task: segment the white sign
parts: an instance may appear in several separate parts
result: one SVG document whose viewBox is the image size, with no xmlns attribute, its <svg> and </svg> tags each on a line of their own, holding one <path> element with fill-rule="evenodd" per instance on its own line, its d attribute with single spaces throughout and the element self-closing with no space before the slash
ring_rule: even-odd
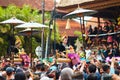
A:
<svg viewBox="0 0 120 80">
<path fill-rule="evenodd" d="M 42 57 L 42 48 L 39 46 L 37 46 L 35 50 L 36 55 L 40 58 Z"/>
</svg>

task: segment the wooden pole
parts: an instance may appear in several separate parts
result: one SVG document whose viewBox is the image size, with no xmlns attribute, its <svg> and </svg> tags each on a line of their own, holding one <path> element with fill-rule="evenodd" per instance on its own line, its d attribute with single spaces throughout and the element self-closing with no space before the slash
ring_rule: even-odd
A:
<svg viewBox="0 0 120 80">
<path fill-rule="evenodd" d="M 98 27 L 100 27 L 100 17 L 97 17 L 98 21 Z"/>
<path fill-rule="evenodd" d="M 44 28 L 42 28 L 42 36 L 41 41 L 42 53 L 42 58 L 46 57 L 45 56 L 44 45 Z M 42 24 L 44 24 L 44 19 L 45 7 L 45 0 L 42 0 Z"/>
</svg>

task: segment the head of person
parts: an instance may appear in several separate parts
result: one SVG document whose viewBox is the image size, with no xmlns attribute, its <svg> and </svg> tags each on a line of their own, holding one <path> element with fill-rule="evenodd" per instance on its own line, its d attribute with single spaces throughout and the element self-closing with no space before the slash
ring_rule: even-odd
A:
<svg viewBox="0 0 120 80">
<path fill-rule="evenodd" d="M 111 44 L 109 45 L 109 49 L 113 48 Z"/>
<path fill-rule="evenodd" d="M 46 73 L 49 78 L 54 78 L 55 76 L 55 74 L 57 70 L 57 66 L 53 65 L 54 66 L 51 66 L 47 72 L 48 73 Z"/>
<path fill-rule="evenodd" d="M 104 64 L 103 63 L 102 68 L 105 73 L 109 73 L 110 71 L 110 66 L 106 64 Z"/>
<path fill-rule="evenodd" d="M 92 73 L 88 75 L 87 80 L 97 80 L 97 75 L 96 75 L 93 73 Z"/>
<path fill-rule="evenodd" d="M 15 74 L 15 80 L 26 80 L 26 78 L 25 73 L 21 72 L 19 72 Z"/>
<path fill-rule="evenodd" d="M 27 71 L 25 73 L 26 78 L 29 79 L 30 77 L 30 73 L 31 72 Z"/>
<path fill-rule="evenodd" d="M 45 66 L 44 63 L 41 63 L 36 65 L 36 70 L 39 71 L 44 71 L 45 70 Z"/>
<path fill-rule="evenodd" d="M 72 77 L 73 79 L 74 80 L 74 79 L 77 80 L 84 80 L 84 77 L 82 73 L 78 71 L 79 72 L 75 72 Z"/>
<path fill-rule="evenodd" d="M 14 68 L 10 67 L 8 67 L 7 66 L 6 71 L 7 76 L 11 76 L 14 72 Z"/>
<path fill-rule="evenodd" d="M 62 42 L 63 44 L 67 44 L 68 38 L 67 36 L 63 36 L 62 38 Z"/>
<path fill-rule="evenodd" d="M 21 68 L 17 68 L 15 72 L 18 73 L 19 72 L 23 72 L 23 69 Z"/>
<path fill-rule="evenodd" d="M 80 50 L 83 50 L 83 47 L 81 45 Z"/>
<path fill-rule="evenodd" d="M 96 27 L 94 27 L 94 31 L 97 31 L 99 29 Z"/>
<path fill-rule="evenodd" d="M 110 26 L 114 24 L 113 23 L 110 19 L 108 22 L 109 27 Z"/>
<path fill-rule="evenodd" d="M 99 66 L 98 70 L 101 75 L 103 72 L 102 66 Z"/>
<path fill-rule="evenodd" d="M 87 46 L 86 49 L 87 50 L 90 48 Z"/>
<path fill-rule="evenodd" d="M 64 68 L 61 72 L 60 77 L 61 75 L 61 80 L 72 80 L 73 70 L 70 68 Z"/>
<path fill-rule="evenodd" d="M 116 49 L 117 47 L 117 45 L 113 45 L 113 48 Z"/>
<path fill-rule="evenodd" d="M 104 26 L 108 26 L 108 22 L 104 22 Z"/>
<path fill-rule="evenodd" d="M 115 80 L 111 78 L 113 77 L 110 75 L 111 76 L 106 75 L 104 77 L 103 75 L 103 80 L 110 80 Z"/>
<path fill-rule="evenodd" d="M 102 30 L 102 26 L 100 26 L 99 25 L 98 30 Z"/>
<path fill-rule="evenodd" d="M 96 71 L 96 65 L 92 64 L 91 63 L 88 67 L 89 74 L 90 73 L 95 73 Z"/>
</svg>

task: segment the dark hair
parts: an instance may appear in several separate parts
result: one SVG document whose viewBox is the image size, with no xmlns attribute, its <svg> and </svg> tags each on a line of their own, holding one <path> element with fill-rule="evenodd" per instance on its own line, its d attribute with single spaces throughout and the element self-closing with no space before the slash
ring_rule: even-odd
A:
<svg viewBox="0 0 120 80">
<path fill-rule="evenodd" d="M 84 78 L 82 73 L 80 72 L 75 72 L 73 76 L 72 75 L 73 80 L 75 79 L 76 80 L 76 79 L 83 80 L 83 78 Z"/>
<path fill-rule="evenodd" d="M 0 76 L 0 80 L 4 80 L 6 79 L 2 76 Z"/>
<path fill-rule="evenodd" d="M 90 64 L 88 68 L 90 73 L 95 73 L 96 71 L 96 66 L 94 64 Z"/>
<path fill-rule="evenodd" d="M 104 24 L 108 24 L 108 22 L 104 22 Z"/>
<path fill-rule="evenodd" d="M 42 69 L 43 71 L 44 65 L 45 67 L 44 63 L 39 63 L 41 64 L 37 64 L 36 67 L 37 70 L 41 70 Z"/>
<path fill-rule="evenodd" d="M 8 72 L 10 73 L 6 73 L 8 77 L 9 76 L 12 75 L 12 72 Z"/>
<path fill-rule="evenodd" d="M 19 72 L 15 74 L 15 80 L 26 80 L 26 78 L 25 73 L 21 72 Z"/>
<path fill-rule="evenodd" d="M 25 73 L 26 78 L 30 79 L 28 78 L 30 78 L 30 73 L 31 72 L 27 71 Z"/>
<path fill-rule="evenodd" d="M 93 73 L 92 73 L 88 75 L 87 80 L 97 80 L 97 75 L 96 75 Z"/>
<path fill-rule="evenodd" d="M 105 76 L 104 75 L 103 80 L 112 80 L 112 76 Z"/>
<path fill-rule="evenodd" d="M 119 75 L 120 73 L 118 69 L 115 69 L 115 74 Z"/>
<path fill-rule="evenodd" d="M 47 66 L 43 65 L 41 67 L 41 71 L 45 71 L 45 67 Z"/>
<path fill-rule="evenodd" d="M 106 72 L 109 68 L 110 70 L 110 66 L 106 64 L 102 65 L 103 72 L 104 70 Z"/>
<path fill-rule="evenodd" d="M 39 70 L 41 69 L 41 67 L 37 65 L 36 64 L 36 69 Z"/>
</svg>

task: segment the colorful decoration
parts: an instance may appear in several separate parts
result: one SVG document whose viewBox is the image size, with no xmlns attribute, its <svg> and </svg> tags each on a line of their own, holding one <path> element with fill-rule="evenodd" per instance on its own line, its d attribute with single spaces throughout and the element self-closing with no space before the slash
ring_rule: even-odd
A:
<svg viewBox="0 0 120 80">
<path fill-rule="evenodd" d="M 66 29 L 70 29 L 71 28 L 70 25 L 70 19 L 67 19 L 66 28 Z"/>
<path fill-rule="evenodd" d="M 120 15 L 117 20 L 118 20 L 118 24 L 120 27 Z"/>
</svg>

